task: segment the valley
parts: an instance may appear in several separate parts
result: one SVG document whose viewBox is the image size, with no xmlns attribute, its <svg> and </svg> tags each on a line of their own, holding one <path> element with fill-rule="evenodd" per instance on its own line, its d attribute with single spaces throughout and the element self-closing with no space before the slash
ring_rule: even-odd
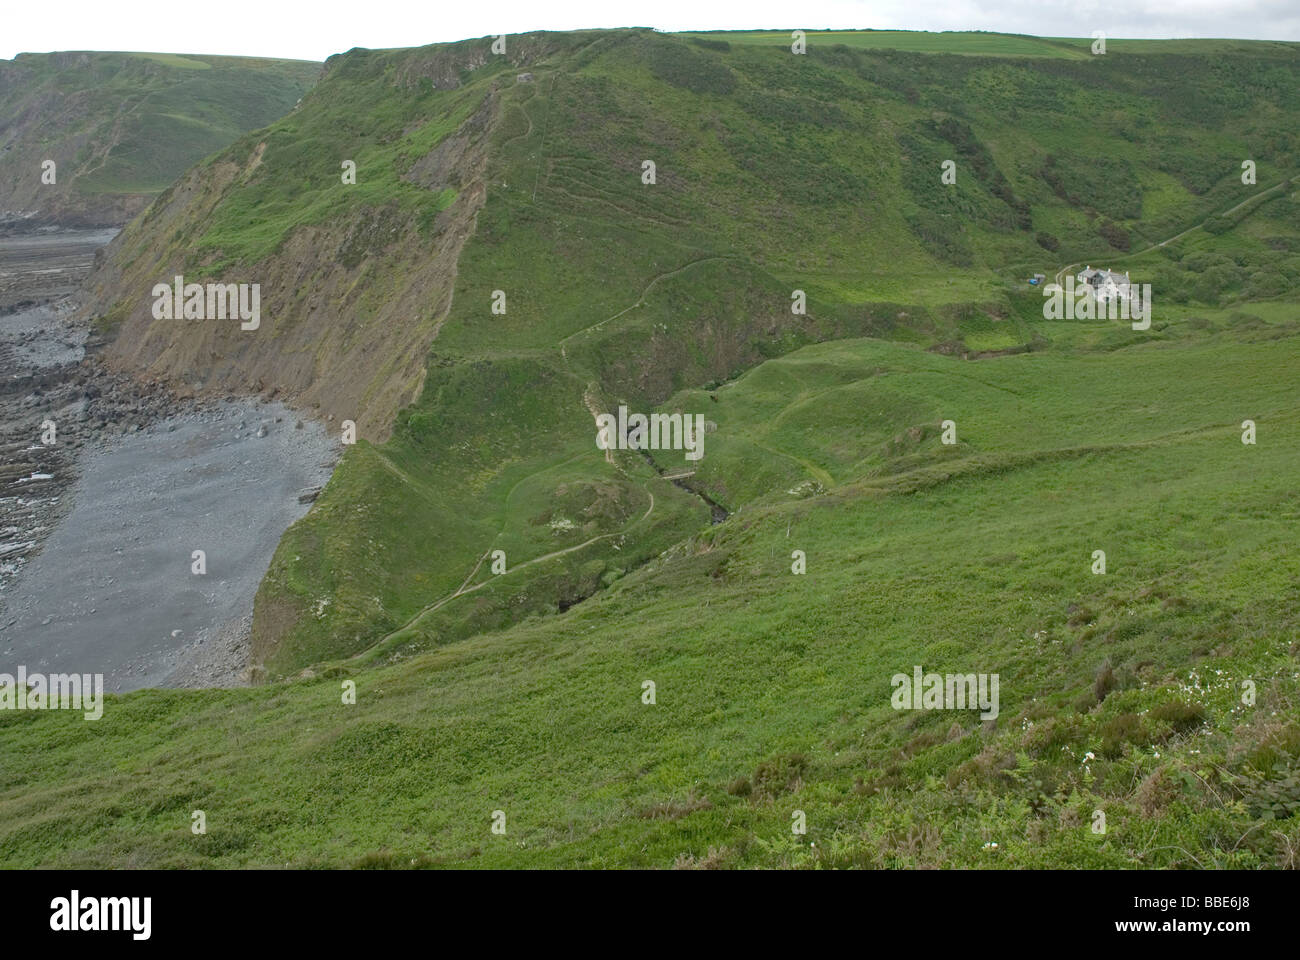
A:
<svg viewBox="0 0 1300 960">
<path fill-rule="evenodd" d="M 671 33 L 629 29 L 521 34 L 391 50 L 354 49 L 330 58 L 302 101 L 187 166 L 100 252 L 49 275 L 49 304 L 0 272 L 0 291 L 18 310 L 0 319 L 15 427 L 3 478 L 59 503 L 5 522 L 20 550 L 0 650 L 42 669 L 74 664 L 108 676 L 103 720 L 0 713 L 0 861 L 22 867 L 733 868 L 1294 868 L 1300 843 L 1300 594 L 1297 372 L 1300 368 L 1300 45 L 1257 41 L 1119 41 L 1101 58 L 1082 40 L 975 33 L 809 32 L 801 55 L 786 32 Z M 1032 275 L 1060 280 L 1081 264 L 1120 266 L 1144 292 L 1140 321 L 1050 309 Z M 174 280 L 258 292 L 258 324 L 188 319 Z M 987 703 L 891 704 L 895 676 L 969 677 Z M 52 415 L 76 454 L 22 447 Z M 1258 164 L 1260 187 L 1241 181 L 1245 159 Z M 189 832 L 193 809 L 206 811 L 208 833 Z"/>
</svg>

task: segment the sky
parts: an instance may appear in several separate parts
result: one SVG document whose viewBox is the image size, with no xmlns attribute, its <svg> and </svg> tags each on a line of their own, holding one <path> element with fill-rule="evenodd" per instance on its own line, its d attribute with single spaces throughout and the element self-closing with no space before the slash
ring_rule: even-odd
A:
<svg viewBox="0 0 1300 960">
<path fill-rule="evenodd" d="M 0 58 L 9 59 L 17 53 L 62 50 L 100 50 L 224 54 L 320 60 L 353 47 L 403 47 L 525 31 L 637 26 L 668 30 L 864 28 L 930 30 L 985 30 L 1051 36 L 1088 36 L 1101 29 L 1111 38 L 1210 37 L 1300 41 L 1300 0 L 797 0 L 646 0 L 642 3 L 605 0 L 492 0 L 458 3 L 416 0 L 219 0 L 213 5 L 186 0 L 68 0 L 55 4 L 18 0 L 6 0 L 0 15 Z"/>
</svg>

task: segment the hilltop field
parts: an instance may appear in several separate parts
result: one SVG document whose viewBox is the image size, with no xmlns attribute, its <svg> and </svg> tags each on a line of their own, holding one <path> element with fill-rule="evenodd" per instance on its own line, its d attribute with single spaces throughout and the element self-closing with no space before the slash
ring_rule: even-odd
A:
<svg viewBox="0 0 1300 960">
<path fill-rule="evenodd" d="M 10 61 L 0 61 L 0 227 L 17 222 L 29 226 L 122 226 L 196 161 L 229 145 L 241 134 L 263 126 L 288 112 L 315 82 L 322 65 L 304 61 L 146 53 L 62 52 L 46 54 L 21 54 Z M 53 183 L 44 178 L 43 163 L 54 162 Z"/>
<path fill-rule="evenodd" d="M 354 50 L 332 58 L 300 106 L 193 166 L 116 239 L 90 281 L 91 310 L 117 367 L 167 379 L 190 393 L 263 392 L 359 430 L 318 501 L 285 535 L 257 595 L 252 634 L 257 685 L 242 690 L 146 691 L 110 698 L 98 723 L 65 713 L 0 712 L 0 862 L 13 866 L 1294 868 L 1300 858 L 1300 557 L 1300 436 L 1294 379 L 1300 367 L 1300 47 L 1238 41 L 1117 41 L 1100 57 L 1084 41 L 983 34 L 808 33 L 806 55 L 791 54 L 789 33 L 671 35 L 623 30 L 523 35 L 393 51 Z M 1034 273 L 1050 278 L 1079 262 L 1115 268 L 1152 287 L 1152 323 L 1046 320 Z M 262 283 L 261 330 L 156 321 L 143 292 L 180 272 L 197 280 Z M 705 417 L 704 459 L 597 449 L 595 416 L 619 408 Z M 998 712 L 893 709 L 891 678 L 914 669 L 1000 677 Z M 207 834 L 191 833 L 192 811 L 205 811 Z"/>
</svg>

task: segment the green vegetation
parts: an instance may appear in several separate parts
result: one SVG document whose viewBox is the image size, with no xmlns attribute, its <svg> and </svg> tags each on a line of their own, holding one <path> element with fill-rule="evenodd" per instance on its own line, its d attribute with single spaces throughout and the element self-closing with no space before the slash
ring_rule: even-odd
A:
<svg viewBox="0 0 1300 960">
<path fill-rule="evenodd" d="M 343 55 L 298 110 L 219 156 L 249 174 L 205 195 L 213 215 L 157 234 L 146 217 L 134 240 L 164 247 L 195 237 L 195 266 L 238 262 L 280 270 L 300 229 L 373 209 L 436 221 L 448 198 L 419 174 L 490 129 L 483 177 L 453 189 L 487 191 L 460 256 L 418 400 L 399 413 L 390 440 L 351 448 L 311 512 L 285 535 L 258 594 L 254 637 L 263 683 L 251 690 L 136 693 L 111 699 L 99 724 L 57 713 L 0 715 L 0 858 L 9 864 L 174 866 L 1295 867 L 1300 833 L 1296 516 L 1298 443 L 1292 374 L 1300 360 L 1300 221 L 1283 179 L 1293 175 L 1300 60 L 1292 46 L 1149 47 L 1092 58 L 1074 42 L 991 35 L 810 34 L 807 57 L 789 55 L 788 34 L 661 36 L 645 30 L 511 38 L 514 60 L 493 60 L 486 42 Z M 1152 329 L 1105 321 L 1047 321 L 1026 276 L 1087 257 L 1154 286 Z M 706 416 L 705 459 L 597 451 L 593 416 L 618 406 Z M 1000 675 L 1000 715 L 891 709 L 891 677 L 917 664 L 927 671 Z M 397 261 L 381 235 L 348 245 L 361 284 Z M 339 186 L 338 161 L 356 159 L 358 186 Z M 1243 158 L 1259 162 L 1259 187 L 1240 183 Z M 208 835 L 189 834 L 190 810 L 207 811 Z M 807 315 L 791 313 L 791 290 L 807 292 Z M 957 184 L 939 183 L 944 159 L 957 162 Z M 507 835 L 490 833 L 492 811 L 506 811 Z M 790 833 L 793 810 L 807 814 L 807 836 Z M 309 283 L 292 304 L 311 322 Z M 1258 443 L 1241 443 L 1244 420 L 1256 421 Z M 942 421 L 956 421 L 956 444 L 941 442 Z M 329 263 L 291 263 L 304 279 Z"/>
<path fill-rule="evenodd" d="M 107 223 L 123 223 L 198 160 L 225 147 L 248 130 L 262 127 L 289 111 L 315 81 L 321 65 L 313 62 L 173 54 L 63 52 L 48 54 L 21 54 L 12 61 L 0 61 L 0 114 L 16 119 L 0 136 L 4 175 L 0 179 L 0 211 L 39 211 L 42 219 Z M 59 165 L 56 184 L 41 184 L 41 162 L 51 159 Z"/>
<path fill-rule="evenodd" d="M 1077 50 L 1078 41 L 1049 39 L 1030 36 L 973 31 L 948 31 L 937 33 L 916 31 L 880 30 L 817 31 L 804 31 L 808 43 L 818 45 L 841 44 L 854 48 L 895 50 L 922 53 L 959 54 L 986 56 L 1013 56 L 1043 58 L 1078 58 L 1085 55 Z M 790 47 L 792 31 L 753 31 L 749 32 L 688 33 L 683 35 L 708 41 L 741 44 L 780 45 Z"/>
<path fill-rule="evenodd" d="M 765 485 L 771 503 L 694 536 L 567 614 L 529 619 L 378 670 L 337 666 L 312 679 L 232 692 L 146 692 L 111 700 L 103 723 L 58 714 L 0 716 L 6 775 L 0 848 L 9 864 L 243 865 L 720 865 L 1271 866 L 1298 838 L 1294 818 L 1266 815 L 1273 803 L 1294 803 L 1296 634 L 1300 616 L 1290 585 L 1300 571 L 1288 550 L 1294 518 L 1296 429 L 1286 377 L 1300 350 L 1295 324 L 1285 339 L 1224 334 L 1068 357 L 1042 352 L 971 363 L 870 340 L 817 345 L 762 366 L 722 392 L 719 435 L 742 431 L 833 475 L 834 490 L 803 500 L 779 495 L 801 467 Z M 983 728 L 973 714 L 892 712 L 889 677 L 917 662 L 930 670 L 999 672 L 1002 714 Z M 950 408 L 960 409 L 958 449 L 941 456 L 932 432 L 890 458 L 860 429 L 866 404 L 923 427 Z M 813 437 L 790 422 L 807 408 L 775 383 L 793 376 L 813 399 L 821 430 Z M 746 485 L 754 476 L 734 448 L 717 446 L 718 472 Z M 1261 444 L 1243 447 L 1236 424 L 1244 408 L 1259 419 Z M 864 453 L 883 465 L 846 484 L 859 468 L 836 466 Z M 188 834 L 188 811 L 208 811 L 208 836 Z M 357 680 L 358 706 L 340 705 L 340 679 Z M 488 833 L 491 810 L 507 811 L 507 837 Z M 790 811 L 807 812 L 809 835 L 790 835 Z M 1091 550 L 1107 549 L 1107 575 L 1089 573 Z M 790 574 L 791 549 L 807 552 L 808 574 Z M 657 705 L 640 703 L 641 680 L 656 680 Z M 1253 709 L 1240 703 L 1242 679 L 1259 685 Z M 1107 814 L 1106 836 L 1090 832 L 1096 809 Z M 34 749 L 47 763 L 20 763 Z"/>
<path fill-rule="evenodd" d="M 480 107 L 488 86 L 482 82 L 460 91 L 436 92 L 431 85 L 418 85 L 405 90 L 406 96 L 388 96 L 392 68 L 375 68 L 360 76 L 346 72 L 326 80 L 312 98 L 309 109 L 295 111 L 237 145 L 235 150 L 247 150 L 258 143 L 259 173 L 221 205 L 199 242 L 200 249 L 221 251 L 223 259 L 207 268 L 215 273 L 228 261 L 257 262 L 272 254 L 295 229 L 361 208 L 418 212 L 425 228 L 456 199 L 455 189 L 444 189 L 431 198 L 428 189 L 407 177 L 415 160 L 428 154 L 438 143 L 461 126 Z M 343 184 L 340 159 L 357 159 L 356 184 Z M 339 157 L 332 177 L 322 177 L 322 157 Z M 414 117 L 436 118 L 412 125 Z"/>
</svg>

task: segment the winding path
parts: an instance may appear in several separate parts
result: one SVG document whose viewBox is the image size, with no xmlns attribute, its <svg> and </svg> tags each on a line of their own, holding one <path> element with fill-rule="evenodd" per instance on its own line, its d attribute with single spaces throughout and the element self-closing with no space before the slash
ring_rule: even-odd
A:
<svg viewBox="0 0 1300 960">
<path fill-rule="evenodd" d="M 1187 228 L 1177 234 L 1157 243 L 1153 244 L 1142 250 L 1108 258 L 1109 262 L 1118 262 L 1140 256 L 1167 245 L 1202 227 L 1210 219 L 1216 216 L 1226 216 L 1246 205 L 1276 190 L 1293 184 L 1298 177 L 1289 177 L 1270 187 L 1256 193 L 1244 200 L 1225 210 L 1207 215 L 1202 221 Z M 1065 274 L 1072 271 L 1080 265 L 1084 265 L 1091 261 L 1080 261 L 1063 267 L 1055 274 L 1054 281 L 1059 287 Z"/>
<path fill-rule="evenodd" d="M 373 645 L 354 656 L 359 657 L 416 625 L 425 617 L 458 597 L 475 592 L 495 582 L 496 578 L 484 581 L 473 586 L 468 585 L 480 568 L 483 562 L 491 553 L 490 548 L 479 559 L 464 582 L 456 591 L 421 609 L 413 617 L 400 627 L 381 638 Z M 576 545 L 565 548 L 516 564 L 497 576 L 502 577 L 530 566 L 580 550 L 602 540 L 624 535 L 633 527 L 643 522 L 651 516 L 655 507 L 655 499 L 648 480 L 642 485 L 650 499 L 646 513 L 621 530 L 597 536 Z"/>
</svg>

